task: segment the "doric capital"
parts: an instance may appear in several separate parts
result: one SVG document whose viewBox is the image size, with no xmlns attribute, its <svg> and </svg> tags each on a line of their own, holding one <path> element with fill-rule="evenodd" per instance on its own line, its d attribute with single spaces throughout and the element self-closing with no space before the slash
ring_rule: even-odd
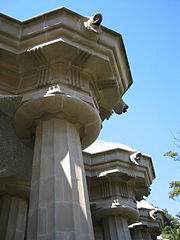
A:
<svg viewBox="0 0 180 240">
<path fill-rule="evenodd" d="M 133 207 L 128 204 L 128 201 L 126 201 L 127 203 L 126 205 L 122 204 L 120 200 L 119 202 L 119 199 L 110 199 L 109 201 L 99 202 L 99 203 L 97 202 L 92 208 L 92 213 L 95 220 L 95 221 L 99 221 L 99 220 L 108 216 L 121 216 L 127 220 L 129 224 L 134 222 L 138 219 L 139 215 L 139 214 L 138 210 L 134 207 Z"/>
<path fill-rule="evenodd" d="M 136 200 L 140 201 L 144 196 L 148 196 L 150 192 L 150 186 L 155 176 L 152 162 L 151 157 L 127 146 L 120 144 L 112 143 L 108 143 L 98 140 L 88 148 L 84 150 L 84 159 L 87 176 L 90 176 L 90 179 L 94 177 L 98 179 L 106 178 L 114 181 L 115 178 L 117 182 L 125 181 L 130 184 L 134 184 L 133 191 Z M 89 166 L 89 162 L 92 164 Z"/>
<path fill-rule="evenodd" d="M 49 89 L 43 97 L 41 93 L 36 94 L 28 100 L 24 102 L 18 109 L 15 114 L 14 120 L 14 124 L 16 129 L 17 135 L 21 138 L 24 143 L 29 145 L 32 141 L 32 137 L 36 122 L 40 119 L 46 119 L 50 117 L 57 118 L 64 118 L 73 123 L 76 124 L 79 130 L 82 147 L 84 148 L 90 145 L 97 137 L 101 128 L 101 120 L 99 116 L 98 110 L 90 104 L 84 101 L 78 97 L 67 94 L 61 91 L 59 87 L 56 86 Z"/>
<path fill-rule="evenodd" d="M 140 202 L 137 202 L 137 207 L 139 211 L 139 215 L 140 214 L 138 222 L 134 223 L 128 227 L 132 230 L 130 231 L 139 231 L 143 232 L 147 230 L 150 235 L 151 235 L 152 239 L 156 239 L 157 235 L 159 235 L 164 224 L 163 214 L 163 210 L 157 208 L 152 205 L 152 204 L 145 200 L 141 200 Z"/>
</svg>

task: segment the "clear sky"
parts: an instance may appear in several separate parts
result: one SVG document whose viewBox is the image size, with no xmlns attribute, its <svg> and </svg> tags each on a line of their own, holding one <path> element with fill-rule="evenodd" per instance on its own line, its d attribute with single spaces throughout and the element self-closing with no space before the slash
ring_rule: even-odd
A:
<svg viewBox="0 0 180 240">
<path fill-rule="evenodd" d="M 1 12 L 19 20 L 23 20 L 59 7 L 64 6 L 82 15 L 90 16 L 97 12 L 101 12 L 103 16 L 103 25 L 116 31 L 122 34 L 125 45 L 134 83 L 124 96 L 124 100 L 129 106 L 128 112 L 122 115 L 113 115 L 108 121 L 104 121 L 104 126 L 98 139 L 106 141 L 123 143 L 152 156 L 153 161 L 156 174 L 156 179 L 151 187 L 152 190 L 148 200 L 160 208 L 167 208 L 170 213 L 174 215 L 180 210 L 180 202 L 176 202 L 168 198 L 169 186 L 169 182 L 173 180 L 180 180 L 180 163 L 175 162 L 170 159 L 163 157 L 163 153 L 171 149 L 177 151 L 173 138 L 180 130 L 180 29 L 180 0 L 99 0 L 84 1 L 66 0 L 61 1 L 55 0 L 1 0 Z"/>
</svg>

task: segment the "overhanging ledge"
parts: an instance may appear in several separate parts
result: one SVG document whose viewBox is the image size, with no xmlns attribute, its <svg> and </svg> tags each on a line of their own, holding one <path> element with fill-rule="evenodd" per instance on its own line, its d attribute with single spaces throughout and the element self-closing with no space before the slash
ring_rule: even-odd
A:
<svg viewBox="0 0 180 240">
<path fill-rule="evenodd" d="M 21 22 L 2 14 L 1 13 L 2 27 L 2 35 L 1 39 L 2 45 L 1 55 L 3 59 L 1 66 L 2 68 L 0 86 L 2 93 L 6 93 L 23 95 L 30 91 L 34 91 L 38 88 L 48 87 L 54 84 L 62 83 L 66 85 L 71 85 L 72 89 L 78 87 L 78 83 L 82 78 L 84 83 L 79 85 L 85 87 L 81 91 L 89 92 L 94 99 L 100 112 L 102 120 L 109 118 L 113 111 L 119 114 L 125 111 L 127 107 L 121 99 L 124 94 L 132 83 L 132 79 L 126 54 L 123 42 L 121 35 L 101 25 L 100 23 L 95 26 L 98 31 L 92 31 L 91 28 L 87 28 L 85 23 L 89 22 L 90 18 L 82 16 L 64 7 L 51 11 Z M 86 81 L 86 87 L 83 86 Z"/>
</svg>

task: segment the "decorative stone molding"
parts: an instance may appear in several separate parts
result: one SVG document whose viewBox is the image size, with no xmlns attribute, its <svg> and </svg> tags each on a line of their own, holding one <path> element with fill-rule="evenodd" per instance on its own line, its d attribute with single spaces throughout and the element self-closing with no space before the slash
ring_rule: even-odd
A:
<svg viewBox="0 0 180 240">
<path fill-rule="evenodd" d="M 163 220 L 163 210 L 156 208 L 151 204 L 147 201 L 143 200 L 139 201 L 141 202 L 137 202 L 137 206 L 139 210 L 140 216 L 138 222 L 133 224 L 129 226 L 132 238 L 132 240 L 138 239 L 143 240 L 149 239 L 150 240 L 155 240 L 156 238 L 161 232 L 162 227 L 164 223 Z"/>
<path fill-rule="evenodd" d="M 142 155 L 141 152 L 134 152 L 136 153 L 132 153 L 130 156 L 130 160 L 133 164 L 138 165 L 140 164 L 141 156 Z"/>
<path fill-rule="evenodd" d="M 109 179 L 113 178 L 119 181 L 125 181 L 130 183 L 130 187 L 133 182 L 134 182 L 135 199 L 139 199 L 141 200 L 144 196 L 148 196 L 150 190 L 149 188 L 155 176 L 153 167 L 151 157 L 145 154 L 141 153 L 141 160 L 135 169 L 128 157 L 133 153 L 137 153 L 138 151 L 127 146 L 120 144 L 112 143 L 108 143 L 98 140 L 89 147 L 83 151 L 84 160 L 86 173 L 89 180 L 94 178 L 96 183 L 98 179 L 102 181 L 103 178 Z"/>
<path fill-rule="evenodd" d="M 108 88 L 116 88 L 117 86 L 117 81 L 114 79 L 108 79 L 104 80 L 99 80 L 97 83 L 98 89 L 100 90 Z"/>
<path fill-rule="evenodd" d="M 32 167 L 31 186 L 28 221 L 27 240 L 35 240 L 46 239 L 50 240 L 61 239 L 94 239 L 89 200 L 87 190 L 82 150 L 93 142 L 97 137 L 101 128 L 102 120 L 109 118 L 113 112 L 120 114 L 128 108 L 121 98 L 132 83 L 132 79 L 124 46 L 121 35 L 101 26 L 102 16 L 99 12 L 91 18 L 84 17 L 65 8 L 60 8 L 22 22 L 11 18 L 2 14 L 2 33 L 1 37 L 2 47 L 2 55 L 0 83 L 0 94 L 6 94 L 22 96 L 10 117 L 14 119 L 13 125 L 19 138 L 25 144 L 34 148 Z M 91 177 L 90 188 L 95 186 L 94 191 L 89 199 L 95 203 L 95 216 L 104 222 L 104 226 L 113 224 L 113 233 L 118 234 L 116 223 L 123 228 L 121 237 L 128 240 L 130 236 L 123 231 L 128 229 L 126 224 L 137 218 L 138 213 L 134 201 L 136 193 L 132 190 L 135 185 L 148 185 L 151 180 L 151 171 L 147 172 L 144 166 L 143 170 L 139 167 L 135 173 L 129 169 L 128 154 L 125 154 L 125 159 L 117 158 L 112 161 L 107 160 L 107 164 L 103 165 L 105 161 L 96 162 L 93 158 L 86 166 L 87 176 Z M 0 186 L 11 189 L 12 182 L 8 184 Z M 108 239 L 110 231 L 106 232 L 106 240 L 113 239 L 113 235 Z M 6 172 L 3 167 L 1 177 Z M 110 168 L 113 172 L 106 172 Z M 22 158 L 27 159 L 22 153 Z M 27 154 L 31 157 L 31 151 Z M 108 216 L 107 222 L 104 217 Z M 8 174 L 13 174 L 9 170 Z M 137 181 L 133 182 L 136 177 Z"/>
<path fill-rule="evenodd" d="M 126 219 L 128 223 L 131 223 L 137 220 L 139 216 L 139 214 L 136 208 L 128 206 L 126 206 L 121 203 L 122 201 L 119 199 L 113 199 L 111 200 L 110 200 L 105 203 L 106 202 L 100 203 L 96 203 L 95 207 L 94 207 L 92 212 L 94 221 L 96 224 L 101 219 L 110 216 L 121 216 L 121 217 Z M 127 202 L 128 204 L 128 201 Z"/>
<path fill-rule="evenodd" d="M 111 116 L 113 113 L 113 111 L 112 110 L 108 110 L 105 108 L 101 106 L 99 107 L 100 115 L 100 116 L 103 122 L 106 118 L 108 120 Z"/>
<path fill-rule="evenodd" d="M 121 99 L 120 99 L 113 109 L 114 109 L 115 113 L 120 114 L 125 113 L 128 109 L 128 105 Z"/>
<path fill-rule="evenodd" d="M 158 209 L 154 209 L 149 212 L 150 217 L 154 220 L 156 220 L 158 211 L 161 211 Z"/>
<path fill-rule="evenodd" d="M 45 54 L 43 52 L 43 48 L 41 47 L 37 48 L 30 49 L 27 51 L 33 60 L 35 64 L 37 72 L 38 72 L 37 77 L 38 79 L 37 84 L 37 88 L 45 86 L 51 83 L 52 75 L 52 70 L 50 64 L 47 59 Z"/>
<path fill-rule="evenodd" d="M 21 22 L 1 14 L 2 24 L 2 54 L 3 60 L 1 66 L 1 75 L 0 79 L 4 79 L 4 81 L 0 81 L 0 93 L 6 91 L 10 94 L 15 94 L 22 95 L 40 88 L 49 87 L 53 84 L 63 84 L 72 89 L 76 88 L 83 92 L 87 93 L 93 98 L 103 120 L 109 118 L 112 112 L 121 113 L 125 111 L 125 108 L 120 107 L 119 100 L 132 83 L 132 79 L 122 39 L 120 35 L 102 26 L 101 27 L 102 16 L 99 12 L 90 18 L 81 16 L 63 7 L 58 9 L 33 18 L 29 21 L 25 21 Z"/>
<path fill-rule="evenodd" d="M 72 65 L 80 68 L 86 67 L 85 66 L 91 56 L 91 53 L 86 51 L 79 51 L 79 52 L 72 61 Z"/>
<path fill-rule="evenodd" d="M 87 147 L 91 143 L 95 140 L 98 135 L 101 128 L 101 121 L 97 110 L 92 107 L 87 103 L 84 102 L 78 98 L 68 95 L 67 95 L 60 91 L 58 87 L 53 87 L 48 90 L 44 97 L 37 98 L 33 100 L 26 102 L 20 106 L 15 115 L 14 123 L 16 130 L 17 134 L 22 140 L 26 144 L 31 145 L 33 144 L 32 139 L 32 134 L 31 129 L 33 128 L 35 121 L 41 118 L 46 114 L 55 114 L 56 118 L 60 118 L 64 117 L 70 121 L 77 124 L 80 131 L 80 136 L 83 148 Z"/>
<path fill-rule="evenodd" d="M 83 151 L 84 160 L 86 173 L 88 181 L 88 189 L 95 232 L 95 236 L 102 236 L 102 240 L 117 239 L 131 240 L 130 232 L 127 228 L 128 224 L 132 224 L 139 219 L 139 208 L 137 210 L 136 199 L 142 199 L 144 195 L 148 195 L 150 191 L 149 187 L 154 177 L 155 177 L 152 162 L 150 157 L 131 148 L 122 144 L 108 143 L 101 141 L 97 141 Z M 134 234 L 131 229 L 131 234 L 133 239 L 150 240 L 149 230 L 145 229 L 140 236 L 136 234 L 136 238 L 133 238 Z M 150 214 L 154 217 L 154 213 L 156 213 L 156 209 L 151 209 Z M 147 218 L 151 218 L 149 214 Z"/>
<path fill-rule="evenodd" d="M 87 36 L 91 38 L 94 38 L 99 39 L 98 33 L 99 35 L 102 31 L 100 26 L 102 21 L 102 17 L 101 13 L 97 13 L 95 14 L 87 20 L 88 21 L 83 22 L 84 27 L 86 31 Z"/>
<path fill-rule="evenodd" d="M 105 239 L 114 239 L 113 237 L 117 235 L 116 228 L 113 224 L 117 221 L 119 225 L 120 233 L 122 234 L 120 239 L 130 239 L 130 233 L 126 231 L 125 226 L 138 220 L 139 216 L 139 212 L 136 205 L 136 199 L 142 199 L 144 195 L 148 195 L 150 190 L 149 189 L 151 183 L 154 177 L 154 172 L 151 159 L 149 156 L 141 153 L 141 160 L 135 168 L 130 160 L 130 156 L 136 157 L 140 157 L 139 152 L 125 145 L 113 143 L 108 143 L 98 140 L 83 151 L 86 175 L 88 180 L 88 187 L 90 202 L 92 209 L 93 220 L 95 227 L 95 234 L 102 234 L 102 236 L 106 236 Z M 108 226 L 111 222 L 111 233 L 105 230 L 104 225 L 108 230 Z M 105 225 L 105 219 L 107 220 Z"/>
<path fill-rule="evenodd" d="M 86 23 L 85 21 L 84 23 L 85 28 L 89 29 L 87 30 L 91 30 L 95 32 L 99 31 L 98 30 L 99 25 L 100 26 L 102 21 L 102 17 L 101 13 L 97 13 L 95 14 L 91 17 L 89 19 Z"/>
</svg>

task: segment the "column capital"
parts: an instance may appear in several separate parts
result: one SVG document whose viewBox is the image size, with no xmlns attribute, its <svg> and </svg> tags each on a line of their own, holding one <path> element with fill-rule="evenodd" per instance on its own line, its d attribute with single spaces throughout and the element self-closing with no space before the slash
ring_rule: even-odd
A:
<svg viewBox="0 0 180 240">
<path fill-rule="evenodd" d="M 113 200 L 111 198 L 111 200 L 101 203 L 96 203 L 94 208 L 92 208 L 92 211 L 94 219 L 97 221 L 108 216 L 121 216 L 126 219 L 128 223 L 132 223 L 136 221 L 138 219 L 139 215 L 139 213 L 137 209 L 132 207 L 133 206 L 128 206 L 128 203 L 126 206 L 121 204 L 118 198 Z"/>
<path fill-rule="evenodd" d="M 131 224 L 129 227 L 133 235 L 133 232 L 138 234 L 138 232 L 143 233 L 146 231 L 149 236 L 150 239 L 156 239 L 156 238 L 161 232 L 162 228 L 164 224 L 163 214 L 163 210 L 157 208 L 152 205 L 152 204 L 145 200 L 141 200 L 140 202 L 137 202 L 137 205 L 140 215 L 138 222 Z M 147 237 L 145 237 L 141 239 L 147 239 Z"/>
<path fill-rule="evenodd" d="M 18 196 L 23 199 L 26 200 L 30 199 L 29 198 L 30 188 L 30 181 L 23 178 L 12 176 L 10 177 L 1 177 L 0 180 L 0 195 L 7 195 L 14 196 Z"/>
<path fill-rule="evenodd" d="M 97 137 L 100 131 L 101 127 L 101 121 L 98 110 L 93 106 L 79 98 L 71 95 L 60 92 L 51 93 L 47 91 L 45 95 L 36 96 L 32 99 L 28 99 L 28 101 L 24 102 L 18 109 L 15 114 L 14 121 L 15 128 L 17 134 L 26 145 L 33 145 L 32 136 L 34 133 L 35 124 L 37 120 L 42 118 L 46 118 L 46 116 L 52 115 L 56 118 L 64 118 L 78 126 L 80 132 L 80 136 L 82 148 L 89 146 Z"/>
</svg>

